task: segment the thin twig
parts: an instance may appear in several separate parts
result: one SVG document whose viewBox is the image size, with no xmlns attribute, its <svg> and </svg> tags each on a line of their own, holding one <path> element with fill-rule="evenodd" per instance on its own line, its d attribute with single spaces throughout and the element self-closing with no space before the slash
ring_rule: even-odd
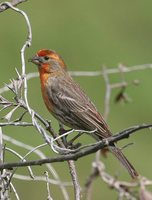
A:
<svg viewBox="0 0 152 200">
<path fill-rule="evenodd" d="M 136 200 L 135 196 L 133 196 L 129 190 L 129 188 L 127 188 L 127 184 L 126 186 L 124 181 L 123 184 L 115 178 L 109 174 L 105 172 L 105 168 L 104 164 L 100 161 L 98 162 L 96 162 L 94 166 L 97 169 L 100 176 L 104 182 L 108 185 L 110 186 L 108 187 L 114 188 L 118 193 L 119 200 L 121 199 L 122 200 L 125 196 L 127 200 Z M 137 187 L 137 184 L 136 185 Z"/>
<path fill-rule="evenodd" d="M 41 181 L 46 182 L 46 178 L 43 176 L 34 176 L 34 180 L 29 176 L 18 174 L 15 173 L 13 177 L 13 178 L 24 181 Z M 48 182 L 51 184 L 59 186 L 69 187 L 73 186 L 72 182 L 63 182 L 59 181 L 49 178 L 48 177 Z"/>
<path fill-rule="evenodd" d="M 75 200 L 80 200 L 80 194 L 81 196 L 80 189 L 80 185 L 78 179 L 77 172 L 75 166 L 74 161 L 70 160 L 68 163 L 70 171 L 70 172 L 72 179 L 74 188 L 75 196 Z"/>
<path fill-rule="evenodd" d="M 103 76 L 105 83 L 105 91 L 104 106 L 104 118 L 106 121 L 109 113 L 110 108 L 109 108 L 111 93 L 111 87 L 107 71 L 107 70 L 104 66 L 103 71 Z"/>
<path fill-rule="evenodd" d="M 10 184 L 11 188 L 15 195 L 16 199 L 16 200 L 20 200 L 20 198 L 13 184 L 11 182 Z"/>
<path fill-rule="evenodd" d="M 2 128 L 0 126 L 0 164 L 4 163 L 3 162 L 3 137 Z"/>
<path fill-rule="evenodd" d="M 25 162 L 5 163 L 0 165 L 0 170 L 3 169 L 7 169 L 15 167 L 19 167 L 36 165 L 40 165 L 48 163 L 61 162 L 71 160 L 76 160 L 80 158 L 98 151 L 100 149 L 101 149 L 105 148 L 108 144 L 116 142 L 125 138 L 128 138 L 129 136 L 130 135 L 136 132 L 136 131 L 152 127 L 152 124 L 148 125 L 145 125 L 135 126 L 127 129 L 109 138 L 106 138 L 106 140 L 101 141 L 89 147 L 87 147 L 81 151 L 79 151 L 73 154 L 69 154 L 56 157 L 52 158 L 43 159 L 39 160 L 34 160 Z"/>
<path fill-rule="evenodd" d="M 8 9 L 9 8 L 11 7 L 7 5 L 8 4 L 2 3 L 0 5 L 0 12 L 2 12 Z M 26 1 L 28 0 L 12 0 L 11 5 L 13 6 L 17 6 L 17 5 Z"/>
<path fill-rule="evenodd" d="M 5 84 L 5 86 L 0 88 L 0 94 L 4 93 L 5 92 L 10 91 L 9 87 L 10 89 L 13 85 L 13 83 L 9 83 L 11 84 L 7 84 L 7 87 Z M 26 74 L 26 79 L 29 80 L 33 79 L 34 78 L 38 77 L 38 72 L 34 72 Z"/>
<path fill-rule="evenodd" d="M 85 188 L 86 198 L 87 200 L 91 200 L 92 198 L 92 188 L 93 182 L 99 175 L 99 173 L 96 167 L 94 167 L 94 163 L 96 163 L 96 161 L 92 163 L 92 167 L 93 169 L 85 184 Z"/>
<path fill-rule="evenodd" d="M 3 135 L 3 139 L 9 142 L 10 142 L 15 145 L 19 147 L 24 148 L 30 151 L 33 151 L 34 147 L 33 147 L 29 145 L 19 141 L 11 137 L 4 134 Z M 46 163 L 46 166 L 47 168 L 51 173 L 55 179 L 56 181 L 61 182 L 59 176 L 56 171 L 53 167 L 53 166 L 48 163 Z M 60 187 L 63 194 L 63 198 L 66 200 L 69 200 L 69 196 L 64 186 L 65 185 L 60 184 L 62 185 L 59 184 L 59 188 Z M 43 152 L 42 153 L 39 149 L 35 149 L 34 152 L 36 154 L 42 159 L 46 159 L 46 157 Z"/>
<path fill-rule="evenodd" d="M 74 188 L 75 200 L 80 200 L 80 185 L 78 179 L 77 173 L 74 161 L 70 160 L 67 160 L 67 161 L 69 168 L 69 169 L 71 176 Z M 61 140 L 60 145 L 60 149 L 64 150 L 65 148 L 65 146 Z M 65 135 L 68 135 L 70 131 L 67 131 L 69 132 L 65 133 Z M 57 138 L 57 140 L 61 138 L 57 137 L 56 140 Z M 53 145 L 52 146 L 53 148 Z"/>
<path fill-rule="evenodd" d="M 32 123 L 24 122 L 2 122 L 4 123 L 0 123 L 0 127 L 7 126 L 19 126 L 26 127 L 33 126 L 33 124 Z"/>
<path fill-rule="evenodd" d="M 7 147 L 5 147 L 5 149 L 15 155 L 19 158 L 24 162 L 26 162 L 25 158 L 20 155 L 19 153 L 14 150 Z M 30 166 L 28 166 L 28 172 L 29 170 L 30 177 L 34 179 L 34 175 Z M 12 174 L 14 174 L 16 170 L 14 171 L 13 172 Z"/>
<path fill-rule="evenodd" d="M 49 180 L 48 182 L 49 178 L 49 175 L 47 171 L 43 174 L 45 174 L 47 187 L 47 200 L 53 200 L 53 198 L 52 198 L 50 193 Z"/>
<path fill-rule="evenodd" d="M 124 66 L 123 64 L 122 72 L 124 73 L 128 73 L 130 72 L 143 70 L 148 69 L 152 69 L 152 64 L 142 64 L 144 65 L 140 65 L 130 66 L 132 67 Z M 102 70 L 100 71 L 75 71 L 69 73 L 73 76 L 99 76 L 103 75 L 103 71 Z M 118 68 L 112 67 L 107 70 L 107 74 L 115 74 L 120 73 L 120 69 Z"/>
<path fill-rule="evenodd" d="M 31 46 L 32 38 L 32 32 L 30 23 L 29 19 L 27 15 L 24 11 L 19 9 L 15 7 L 10 3 L 8 2 L 3 3 L 5 4 L 9 7 L 17 12 L 18 12 L 23 15 L 24 18 L 27 26 L 28 34 L 27 39 L 24 44 L 21 50 L 21 54 L 22 70 L 22 76 L 24 79 L 23 78 L 24 88 L 24 97 L 27 108 L 30 114 L 31 114 L 32 111 L 31 110 L 29 106 L 27 95 L 27 83 L 25 65 L 25 55 L 24 57 L 25 49 L 30 46 Z"/>
<path fill-rule="evenodd" d="M 70 71 L 70 74 L 73 76 L 85 76 L 89 77 L 100 76 L 104 76 L 104 74 L 103 70 L 99 71 Z M 139 71 L 148 69 L 152 69 L 152 64 L 144 64 L 142 65 L 137 65 L 128 67 L 124 66 L 123 66 L 121 71 L 124 73 L 129 73 L 135 71 Z M 119 73 L 120 75 L 120 71 L 119 67 L 115 68 L 108 68 L 107 67 L 106 72 L 107 76 L 109 74 L 115 74 Z M 31 72 L 26 75 L 27 80 L 30 80 L 39 76 L 38 72 Z M 5 86 L 0 88 L 0 94 L 2 94 L 4 92 L 9 91 L 9 88 Z M 118 87 L 120 87 L 120 83 L 119 85 L 115 85 Z M 11 87 L 11 84 L 9 84 L 7 85 Z"/>
</svg>

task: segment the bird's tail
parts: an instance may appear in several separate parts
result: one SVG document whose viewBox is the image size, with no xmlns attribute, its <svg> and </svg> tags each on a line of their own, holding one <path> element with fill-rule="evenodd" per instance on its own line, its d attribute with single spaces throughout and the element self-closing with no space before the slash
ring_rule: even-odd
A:
<svg viewBox="0 0 152 200">
<path fill-rule="evenodd" d="M 129 162 L 120 149 L 115 146 L 109 146 L 109 149 L 117 158 L 127 170 L 131 176 L 132 178 L 136 178 L 138 175 L 137 171 L 135 169 L 130 162 Z"/>
</svg>

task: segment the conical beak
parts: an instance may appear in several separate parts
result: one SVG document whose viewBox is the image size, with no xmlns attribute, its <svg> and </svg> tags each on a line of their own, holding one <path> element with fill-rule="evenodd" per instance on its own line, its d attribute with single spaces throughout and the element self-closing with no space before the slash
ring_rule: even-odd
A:
<svg viewBox="0 0 152 200">
<path fill-rule="evenodd" d="M 37 65 L 40 64 L 40 57 L 36 55 L 34 56 L 33 57 L 28 59 L 28 62 L 31 62 Z"/>
</svg>

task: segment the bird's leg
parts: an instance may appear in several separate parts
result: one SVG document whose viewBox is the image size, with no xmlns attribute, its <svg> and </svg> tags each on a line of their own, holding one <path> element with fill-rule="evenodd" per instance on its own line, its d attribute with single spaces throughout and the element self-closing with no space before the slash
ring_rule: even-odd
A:
<svg viewBox="0 0 152 200">
<path fill-rule="evenodd" d="M 64 134 L 70 130 L 65 130 L 63 124 L 59 123 L 59 135 L 62 135 Z M 66 136 L 64 136 L 61 138 L 63 143 L 65 145 L 66 148 L 68 146 L 68 142 L 67 142 L 67 135 Z M 71 129 L 70 129 L 71 130 Z"/>
<path fill-rule="evenodd" d="M 80 132 L 68 142 L 68 146 L 75 149 L 80 147 L 81 145 L 81 143 L 74 144 L 72 143 L 84 133 L 82 132 Z"/>
<path fill-rule="evenodd" d="M 74 144 L 72 143 L 84 133 L 80 132 L 79 134 L 74 137 L 69 141 L 67 141 L 67 137 L 68 135 L 62 137 L 62 141 L 66 147 L 73 149 L 79 148 L 81 145 L 81 143 Z M 62 135 L 66 133 L 67 132 L 71 131 L 73 129 L 67 130 L 65 130 L 63 124 L 59 123 L 59 135 Z"/>
</svg>

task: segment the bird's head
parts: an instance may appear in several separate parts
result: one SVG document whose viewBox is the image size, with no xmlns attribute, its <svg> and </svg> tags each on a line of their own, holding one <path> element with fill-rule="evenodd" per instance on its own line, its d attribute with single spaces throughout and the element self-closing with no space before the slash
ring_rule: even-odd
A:
<svg viewBox="0 0 152 200">
<path fill-rule="evenodd" d="M 32 57 L 29 61 L 37 65 L 38 66 L 40 71 L 42 70 L 48 73 L 53 71 L 57 71 L 62 69 L 65 70 L 66 70 L 66 66 L 63 60 L 60 55 L 58 55 L 55 51 L 51 50 L 43 49 L 41 50 L 39 50 L 36 55 Z"/>
</svg>

